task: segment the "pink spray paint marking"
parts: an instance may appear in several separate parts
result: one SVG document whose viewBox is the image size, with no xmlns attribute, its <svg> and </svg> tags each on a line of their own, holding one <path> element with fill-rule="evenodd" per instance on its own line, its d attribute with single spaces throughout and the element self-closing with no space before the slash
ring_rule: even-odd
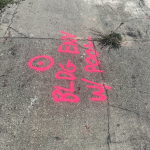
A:
<svg viewBox="0 0 150 150">
<path fill-rule="evenodd" d="M 101 63 L 94 57 L 87 57 L 86 60 L 87 63 L 93 66 L 97 66 Z M 93 63 L 89 60 L 93 60 L 97 63 Z"/>
<path fill-rule="evenodd" d="M 98 52 L 96 50 L 92 49 L 88 49 L 87 51 L 86 49 L 86 53 L 91 57 L 87 57 L 85 61 L 90 65 L 85 66 L 84 69 L 86 71 L 91 73 L 92 72 L 101 72 L 102 74 L 103 70 L 98 70 L 93 66 L 97 66 L 100 65 L 100 62 L 95 58 L 98 57 Z M 93 47 L 93 43 L 90 41 L 89 40 L 89 45 L 84 45 L 84 47 Z M 91 40 L 93 38 L 90 37 L 87 39 Z M 94 63 L 89 60 L 93 60 L 96 62 Z M 93 52 L 94 52 L 94 55 L 90 53 Z"/>
<path fill-rule="evenodd" d="M 90 65 L 88 65 L 84 67 L 84 70 L 91 73 L 92 72 L 99 72 L 103 73 L 103 70 L 97 70 L 94 66 Z M 90 70 L 90 68 L 91 68 L 91 69 Z"/>
<path fill-rule="evenodd" d="M 78 42 L 76 40 L 68 39 L 66 40 L 69 42 L 63 42 L 63 45 L 72 45 L 77 46 L 76 42 Z"/>
<path fill-rule="evenodd" d="M 87 88 L 95 88 L 99 89 L 99 91 L 95 91 L 94 90 L 93 95 L 99 96 L 99 98 L 90 98 L 90 100 L 95 101 L 103 101 L 107 99 L 108 98 L 104 95 L 101 94 L 104 93 L 104 89 L 102 87 L 96 86 L 87 86 Z"/>
<path fill-rule="evenodd" d="M 95 88 L 99 89 L 99 91 L 95 91 L 94 90 L 93 95 L 99 96 L 99 98 L 90 98 L 90 100 L 95 101 L 103 101 L 107 99 L 107 97 L 101 93 L 104 93 L 105 92 L 103 88 L 111 90 L 112 88 L 110 86 L 106 86 L 102 84 L 97 83 L 83 78 L 81 80 L 85 82 L 87 82 L 98 86 L 95 86 L 87 85 L 87 88 Z"/>
<path fill-rule="evenodd" d="M 84 44 L 83 46 L 86 47 L 94 47 L 93 44 L 90 40 L 93 40 L 91 39 L 93 38 L 89 37 L 88 38 L 89 42 L 88 40 L 89 45 Z"/>
<path fill-rule="evenodd" d="M 92 49 L 88 49 L 87 51 L 86 49 L 86 52 L 89 56 L 94 57 L 98 57 L 98 52 L 96 50 Z M 94 55 L 90 53 L 90 52 L 94 52 Z"/>
<path fill-rule="evenodd" d="M 61 63 L 59 65 L 62 69 L 63 70 L 67 72 L 68 72 L 72 73 L 76 71 L 76 67 L 73 63 L 72 64 L 70 60 L 68 60 L 66 66 L 68 69 L 71 67 L 72 67 L 72 70 L 70 70 L 65 69 Z"/>
<path fill-rule="evenodd" d="M 49 69 L 53 66 L 54 62 L 53 58 L 49 57 L 51 56 L 42 55 L 41 56 L 37 56 L 33 58 L 28 62 L 28 66 L 32 69 L 35 69 L 37 71 L 45 71 Z M 45 58 L 49 60 L 50 62 L 50 64 L 46 67 L 34 67 L 32 64 L 34 60 L 35 62 L 35 60 L 40 58 L 44 58 L 45 60 Z M 42 65 L 43 63 L 41 60 L 38 64 L 38 65 Z"/>
<path fill-rule="evenodd" d="M 40 61 L 38 63 L 39 67 L 41 65 L 43 65 L 43 63 L 44 62 Z"/>
<path fill-rule="evenodd" d="M 59 90 L 54 90 L 52 94 L 53 97 L 55 102 L 63 101 L 64 102 L 73 102 L 74 103 L 79 102 L 79 97 L 74 94 L 70 93 L 66 93 L 64 94 Z M 68 97 L 73 97 L 70 99 L 66 98 Z M 58 94 L 60 98 L 57 97 Z"/>
<path fill-rule="evenodd" d="M 75 46 L 77 46 L 76 42 L 78 41 L 74 39 L 75 37 L 75 35 L 70 34 L 63 31 L 59 31 L 62 33 L 66 35 L 67 36 L 62 36 L 62 38 L 60 39 L 65 40 L 68 42 L 63 42 L 63 45 L 71 45 L 73 46 L 74 51 L 70 51 L 70 47 L 68 46 L 66 46 L 66 49 L 64 50 L 62 49 L 62 45 L 59 46 L 58 50 L 59 52 L 68 53 L 79 54 L 78 48 Z"/>
<path fill-rule="evenodd" d="M 72 80 L 70 83 L 70 89 L 65 88 L 58 86 L 53 87 L 60 90 L 62 90 L 70 92 L 74 92 L 75 91 L 74 86 L 74 82 Z"/>
<path fill-rule="evenodd" d="M 55 76 L 57 79 L 61 79 L 72 80 L 76 80 L 76 77 L 70 73 L 64 71 L 61 71 L 57 72 Z M 69 77 L 60 76 L 60 74 L 68 75 Z"/>
<path fill-rule="evenodd" d="M 70 38 L 75 38 L 75 35 L 69 34 L 63 31 L 59 31 L 62 33 L 68 35 L 66 36 L 62 36 L 61 39 L 64 40 L 69 41 L 67 42 L 63 42 L 64 45 L 78 45 L 76 44 L 77 40 L 73 39 Z"/>
<path fill-rule="evenodd" d="M 72 67 L 72 70 L 69 70 L 65 69 L 61 63 L 59 64 L 60 66 L 64 71 L 60 71 L 56 73 L 55 77 L 59 79 L 65 79 L 70 80 L 74 80 L 77 78 L 75 76 L 70 73 L 72 73 L 76 71 L 76 67 L 73 63 L 72 64 L 70 60 L 68 60 L 66 66 L 68 68 Z M 60 74 L 68 75 L 69 77 L 60 76 Z"/>
<path fill-rule="evenodd" d="M 62 38 L 60 39 L 65 40 L 69 38 L 75 38 L 77 36 L 64 32 L 65 31 L 61 31 L 59 32 L 68 36 L 62 36 Z"/>
<path fill-rule="evenodd" d="M 73 46 L 74 51 L 70 51 L 70 47 L 68 46 L 67 45 L 65 50 L 62 49 L 62 45 L 60 45 L 58 49 L 59 52 L 67 53 L 78 54 L 79 54 L 78 48 L 74 46 L 74 48 Z"/>
<path fill-rule="evenodd" d="M 107 89 L 111 90 L 112 88 L 112 87 L 101 84 L 95 82 L 82 78 L 81 79 L 82 81 L 90 83 L 96 85 L 104 87 Z"/>
</svg>

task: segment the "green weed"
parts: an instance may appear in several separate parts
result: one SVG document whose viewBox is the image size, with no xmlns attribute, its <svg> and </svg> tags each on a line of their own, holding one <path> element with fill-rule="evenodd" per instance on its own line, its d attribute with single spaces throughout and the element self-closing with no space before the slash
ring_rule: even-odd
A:
<svg viewBox="0 0 150 150">
<path fill-rule="evenodd" d="M 113 30 L 110 34 L 106 34 L 106 35 L 97 30 L 91 30 L 95 32 L 98 37 L 94 39 L 94 40 L 99 42 L 100 46 L 101 44 L 105 46 L 111 46 L 109 47 L 116 49 L 114 48 L 119 48 L 121 46 L 122 38 L 121 34 L 113 32 Z"/>
<path fill-rule="evenodd" d="M 19 1 L 9 0 L 0 0 L 0 10 L 6 6 L 8 4 L 14 4 L 15 2 L 15 4 L 19 3 Z"/>
</svg>

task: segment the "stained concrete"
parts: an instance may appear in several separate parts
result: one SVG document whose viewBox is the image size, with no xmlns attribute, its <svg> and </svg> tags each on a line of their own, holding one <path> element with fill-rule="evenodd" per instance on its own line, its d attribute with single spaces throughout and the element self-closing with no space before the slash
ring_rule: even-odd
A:
<svg viewBox="0 0 150 150">
<path fill-rule="evenodd" d="M 148 0 L 119 0 L 73 0 L 75 1 L 67 0 L 44 1 L 38 0 L 25 0 L 16 5 L 10 5 L 5 7 L 5 11 L 1 13 L 0 37 L 0 65 L 1 69 L 0 74 L 0 146 L 2 150 L 45 150 L 49 149 L 54 150 L 150 150 L 150 121 L 150 105 L 149 100 L 150 90 L 149 92 L 150 83 L 149 78 L 150 74 L 149 47 L 150 5 Z M 84 68 L 87 64 L 85 60 L 87 56 L 86 49 L 83 45 L 88 43 L 88 37 L 97 38 L 98 32 L 92 30 L 97 30 L 105 34 L 115 31 L 121 34 L 123 38 L 121 48 L 117 49 L 111 49 L 106 46 L 102 48 L 96 41 L 93 41 L 94 48 L 99 54 L 96 60 L 100 61 L 99 69 L 103 70 L 103 73 L 90 73 L 85 71 Z M 75 93 L 80 99 L 79 103 L 55 102 L 52 95 L 55 86 L 61 86 L 69 88 L 69 81 L 55 78 L 56 73 L 61 70 L 59 63 L 65 66 L 68 60 L 76 65 L 75 80 Z M 68 33 L 76 35 L 79 54 L 73 54 L 59 53 L 58 48 L 62 43 L 60 30 Z M 88 83 L 81 81 L 81 77 L 105 85 L 111 86 L 112 90 L 105 89 L 106 100 L 102 102 L 94 102 L 89 99 L 93 97 L 92 90 L 87 88 Z M 48 71 L 38 72 L 28 66 L 28 62 L 35 56 L 46 55 L 54 58 L 54 64 Z M 42 58 L 46 66 L 48 62 Z M 35 61 L 34 65 L 37 65 Z"/>
</svg>

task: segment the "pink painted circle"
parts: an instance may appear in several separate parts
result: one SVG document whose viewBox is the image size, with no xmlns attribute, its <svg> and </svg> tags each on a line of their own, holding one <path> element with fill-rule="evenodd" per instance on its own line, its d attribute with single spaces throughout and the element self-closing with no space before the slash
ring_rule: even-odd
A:
<svg viewBox="0 0 150 150">
<path fill-rule="evenodd" d="M 45 71 L 49 69 L 53 66 L 54 62 L 53 58 L 49 56 L 43 55 L 39 56 L 37 56 L 33 58 L 28 62 L 28 66 L 32 69 L 35 69 L 37 71 Z M 38 59 L 41 58 L 48 59 L 50 62 L 48 66 L 46 67 L 35 67 L 32 65 L 33 61 L 36 61 L 34 60 Z M 40 61 L 39 60 L 38 65 L 42 65 L 43 63 L 44 62 Z"/>
</svg>

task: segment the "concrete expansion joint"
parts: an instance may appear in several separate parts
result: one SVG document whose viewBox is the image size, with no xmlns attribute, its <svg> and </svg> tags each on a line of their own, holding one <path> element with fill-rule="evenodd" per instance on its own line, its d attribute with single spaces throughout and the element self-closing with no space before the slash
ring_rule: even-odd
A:
<svg viewBox="0 0 150 150">
<path fill-rule="evenodd" d="M 108 150 L 110 150 L 110 145 L 111 141 L 110 136 L 110 132 L 107 138 L 107 140 Z"/>
<path fill-rule="evenodd" d="M 105 92 L 105 93 L 107 97 L 107 112 L 108 126 L 108 133 L 107 140 L 108 150 L 110 150 L 111 137 L 110 132 L 110 120 L 109 122 L 110 118 L 110 106 L 109 101 L 108 90 L 105 88 L 104 88 Z M 100 75 L 102 79 L 104 83 L 105 81 L 105 79 L 103 75 L 104 74 L 100 74 Z M 95 43 L 93 41 L 94 49 L 97 48 L 95 47 Z M 105 85 L 103 82 L 103 86 L 105 87 Z M 101 70 L 99 65 L 98 68 L 99 66 L 99 70 Z M 96 58 L 98 61 L 97 55 Z"/>
<path fill-rule="evenodd" d="M 110 107 L 108 93 L 106 88 L 105 91 L 107 98 L 107 111 L 108 125 L 108 133 L 107 142 L 109 150 L 110 150 L 111 137 L 110 130 Z"/>
<path fill-rule="evenodd" d="M 22 33 L 21 33 L 15 29 L 11 27 L 8 28 L 11 29 L 18 33 L 18 34 L 23 36 L 26 37 L 28 37 Z M 10 32 L 10 31 L 9 30 L 9 32 Z"/>
<path fill-rule="evenodd" d="M 26 39 L 36 39 L 47 40 L 47 39 L 54 40 L 61 40 L 58 38 L 48 38 L 34 37 L 29 37 L 21 33 L 15 29 L 11 27 L 9 28 L 15 31 L 20 34 L 24 35 L 24 37 L 14 37 L 6 36 L 0 37 L 0 39 L 3 38 L 1 39 L 6 38 L 10 39 L 8 38 L 13 39 L 17 39 L 15 38 L 21 39 L 25 38 Z M 79 41 L 88 41 L 88 39 L 76 39 Z M 87 48 L 83 47 L 79 44 L 76 44 L 80 47 L 85 49 Z"/>
</svg>

